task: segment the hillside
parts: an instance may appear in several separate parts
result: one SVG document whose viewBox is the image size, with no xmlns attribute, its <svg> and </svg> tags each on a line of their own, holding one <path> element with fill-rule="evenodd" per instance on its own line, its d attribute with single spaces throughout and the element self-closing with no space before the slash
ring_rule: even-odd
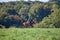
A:
<svg viewBox="0 0 60 40">
<path fill-rule="evenodd" d="M 17 27 L 18 27 L 22 28 L 23 26 L 23 22 L 28 21 L 29 23 L 31 19 L 33 19 L 37 22 L 33 24 L 31 22 L 29 25 L 29 26 L 36 27 L 41 28 L 39 27 L 44 28 L 60 28 L 60 17 L 59 19 L 60 15 L 60 2 L 59 4 L 60 1 L 51 1 L 44 3 L 45 2 L 36 1 L 32 2 L 32 1 L 27 2 L 23 1 L 19 2 L 21 1 L 18 1 L 14 2 L 8 2 L 4 3 L 6 2 L 0 3 L 0 27 L 7 27 L 5 28 L 14 27 L 12 26 Z M 27 27 L 28 27 L 28 26 L 27 25 Z"/>
</svg>

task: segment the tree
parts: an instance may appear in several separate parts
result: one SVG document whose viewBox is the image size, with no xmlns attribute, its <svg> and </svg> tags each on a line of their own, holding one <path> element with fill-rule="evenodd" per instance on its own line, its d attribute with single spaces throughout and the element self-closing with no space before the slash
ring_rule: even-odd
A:
<svg viewBox="0 0 60 40">
<path fill-rule="evenodd" d="M 40 0 L 36 0 L 34 1 L 38 1 Z"/>
<path fill-rule="evenodd" d="M 51 2 L 52 1 L 56 1 L 54 0 L 48 0 Z"/>
<path fill-rule="evenodd" d="M 60 22 L 60 17 L 59 19 L 60 15 L 60 10 L 57 4 L 53 4 L 52 6 L 52 10 L 51 8 L 52 12 L 48 17 L 44 17 L 44 19 L 38 24 L 41 25 L 37 27 L 39 27 L 50 28 L 53 27 L 51 28 L 57 27 L 57 29 L 60 25 L 59 26 Z"/>
<path fill-rule="evenodd" d="M 26 0 L 20 0 L 22 2 Z"/>
<path fill-rule="evenodd" d="M 27 0 L 30 1 L 32 0 Z"/>
</svg>

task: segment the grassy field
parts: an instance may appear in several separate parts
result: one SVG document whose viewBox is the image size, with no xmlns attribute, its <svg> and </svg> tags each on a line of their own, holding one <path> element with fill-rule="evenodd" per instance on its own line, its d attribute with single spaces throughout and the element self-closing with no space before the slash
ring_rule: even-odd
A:
<svg viewBox="0 0 60 40">
<path fill-rule="evenodd" d="M 27 28 L 22 28 L 24 29 L 18 28 L 11 28 L 7 29 L 0 29 L 0 40 L 60 40 L 60 29 L 59 28 L 55 29 L 56 28 L 52 29 L 54 28 L 49 29 L 45 28 L 46 29 L 42 28 L 29 28 L 31 29 Z"/>
</svg>

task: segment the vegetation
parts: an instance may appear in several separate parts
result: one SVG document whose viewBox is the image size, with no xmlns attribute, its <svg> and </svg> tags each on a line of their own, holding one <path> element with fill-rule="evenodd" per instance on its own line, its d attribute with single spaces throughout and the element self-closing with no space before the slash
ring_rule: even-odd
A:
<svg viewBox="0 0 60 40">
<path fill-rule="evenodd" d="M 54 29 L 51 28 L 50 30 L 49 28 L 47 29 L 42 28 L 44 29 L 40 28 L 42 29 L 39 28 L 31 28 L 33 29 L 28 28 L 24 29 L 26 28 L 22 29 L 18 28 L 10 28 L 8 29 L 0 29 L 0 40 L 60 40 L 60 29 L 58 29 L 52 28 Z"/>
<path fill-rule="evenodd" d="M 60 15 L 60 2 L 59 4 L 60 1 L 58 0 L 50 0 L 49 2 L 43 3 L 45 2 L 35 1 L 33 2 L 29 0 L 30 1 L 26 2 L 23 0 L 22 1 L 10 2 L 4 3 L 6 2 L 0 3 L 0 28 L 2 26 L 6 26 L 4 27 L 8 28 L 12 26 L 18 27 L 22 27 L 23 26 L 23 22 L 26 21 L 30 20 L 29 21 L 32 19 L 35 19 L 36 23 L 35 22 L 34 27 L 38 27 L 41 28 L 39 27 L 44 28 L 60 28 L 60 17 L 59 19 Z"/>
<path fill-rule="evenodd" d="M 52 11 L 51 9 L 52 13 L 49 15 L 47 16 L 49 17 L 44 17 L 43 20 L 39 23 L 38 24 L 42 25 L 40 26 L 45 28 L 46 27 L 49 28 L 49 27 L 53 28 L 51 27 L 55 28 L 53 27 L 59 28 L 60 26 L 60 17 L 59 19 L 60 15 L 60 8 L 58 8 L 58 7 L 55 3 L 52 7 Z M 38 27 L 40 27 L 39 25 Z M 36 25 L 37 25 L 37 24 L 36 23 Z"/>
</svg>

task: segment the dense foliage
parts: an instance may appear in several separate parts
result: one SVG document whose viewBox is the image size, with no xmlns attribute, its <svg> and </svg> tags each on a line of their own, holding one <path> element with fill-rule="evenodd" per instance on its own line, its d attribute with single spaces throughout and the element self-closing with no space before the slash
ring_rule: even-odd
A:
<svg viewBox="0 0 60 40">
<path fill-rule="evenodd" d="M 22 27 L 23 26 L 23 22 L 28 20 L 35 19 L 36 23 L 35 25 L 34 23 L 34 27 L 38 27 L 47 28 L 56 28 L 54 27 L 58 28 L 60 25 L 60 17 L 59 19 L 60 15 L 60 2 L 59 4 L 60 1 L 55 0 L 53 1 L 51 0 L 51 1 L 44 3 L 45 2 L 33 1 L 35 2 L 30 1 L 26 2 L 24 1 L 10 2 L 4 3 L 6 2 L 0 3 L 0 28 L 2 26 L 9 27 L 13 26 L 18 27 Z"/>
</svg>

